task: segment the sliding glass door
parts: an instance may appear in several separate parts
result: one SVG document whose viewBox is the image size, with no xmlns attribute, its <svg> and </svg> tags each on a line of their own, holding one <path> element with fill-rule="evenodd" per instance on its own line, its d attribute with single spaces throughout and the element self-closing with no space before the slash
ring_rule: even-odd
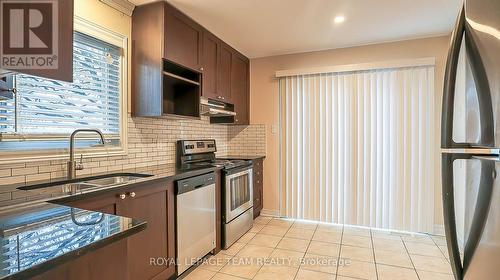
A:
<svg viewBox="0 0 500 280">
<path fill-rule="evenodd" d="M 434 193 L 439 164 L 438 140 L 435 135 L 434 66 L 413 67 L 280 77 L 280 121 L 281 131 L 280 170 L 282 215 L 289 217 L 406 230 L 432 232 L 434 223 Z"/>
</svg>

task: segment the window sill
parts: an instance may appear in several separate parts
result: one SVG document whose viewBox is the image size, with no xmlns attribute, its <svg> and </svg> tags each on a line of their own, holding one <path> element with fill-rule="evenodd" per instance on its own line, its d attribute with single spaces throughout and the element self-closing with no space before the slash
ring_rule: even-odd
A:
<svg viewBox="0 0 500 280">
<path fill-rule="evenodd" d="M 69 153 L 68 149 L 59 149 L 61 150 L 43 151 L 26 153 L 16 152 L 0 153 L 0 165 L 10 164 L 14 164 L 30 162 L 52 161 L 59 160 L 69 160 Z M 92 150 L 86 149 L 77 149 L 75 152 L 75 159 L 78 160 L 81 153 L 84 158 L 94 158 L 114 156 L 118 156 L 127 155 L 127 150 L 123 147 L 117 147 L 115 148 L 108 148 L 105 150 L 101 148 Z"/>
</svg>

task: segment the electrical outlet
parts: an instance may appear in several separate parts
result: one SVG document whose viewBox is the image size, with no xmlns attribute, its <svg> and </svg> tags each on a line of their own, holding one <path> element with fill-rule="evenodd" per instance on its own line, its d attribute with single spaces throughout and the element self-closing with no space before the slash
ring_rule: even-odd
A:
<svg viewBox="0 0 500 280">
<path fill-rule="evenodd" d="M 274 135 L 278 134 L 277 133 L 277 129 L 278 131 L 277 125 L 273 124 L 271 127 L 271 133 Z"/>
</svg>

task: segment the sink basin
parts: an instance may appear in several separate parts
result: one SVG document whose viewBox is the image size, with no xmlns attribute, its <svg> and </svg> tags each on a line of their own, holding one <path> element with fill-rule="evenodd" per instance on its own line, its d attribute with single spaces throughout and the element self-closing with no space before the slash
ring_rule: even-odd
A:
<svg viewBox="0 0 500 280">
<path fill-rule="evenodd" d="M 108 177 L 89 180 L 84 181 L 81 183 L 88 186 L 101 187 L 106 187 L 119 185 L 127 183 L 144 177 L 145 176 L 129 175 L 124 176 L 120 175 L 109 177 Z"/>
<path fill-rule="evenodd" d="M 153 176 L 149 174 L 129 173 L 115 173 L 113 174 L 108 174 L 68 180 L 64 180 L 48 182 L 19 187 L 20 190 L 34 190 L 45 193 L 73 193 L 92 188 L 101 188 L 122 185 L 138 179 Z"/>
</svg>

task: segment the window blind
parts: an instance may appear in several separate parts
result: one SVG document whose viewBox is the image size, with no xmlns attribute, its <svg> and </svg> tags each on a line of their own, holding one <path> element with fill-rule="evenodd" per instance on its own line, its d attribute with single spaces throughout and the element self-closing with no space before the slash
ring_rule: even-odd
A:
<svg viewBox="0 0 500 280">
<path fill-rule="evenodd" d="M 16 100 L 0 101 L 0 133 L 39 134 L 68 134 L 78 128 L 96 128 L 109 135 L 119 135 L 120 121 L 120 48 L 81 33 L 75 32 L 74 37 L 73 73 L 74 81 L 70 83 L 21 74 L 15 75 L 15 84 L 17 91 Z"/>
<path fill-rule="evenodd" d="M 281 200 L 281 215 L 288 217 L 420 232 L 432 232 L 434 221 L 434 192 L 436 181 L 436 162 L 439 155 L 436 151 L 438 140 L 435 136 L 434 95 L 434 66 L 414 67 L 294 76 L 280 78 L 280 106 L 281 117 L 280 174 L 282 187 Z"/>
</svg>

